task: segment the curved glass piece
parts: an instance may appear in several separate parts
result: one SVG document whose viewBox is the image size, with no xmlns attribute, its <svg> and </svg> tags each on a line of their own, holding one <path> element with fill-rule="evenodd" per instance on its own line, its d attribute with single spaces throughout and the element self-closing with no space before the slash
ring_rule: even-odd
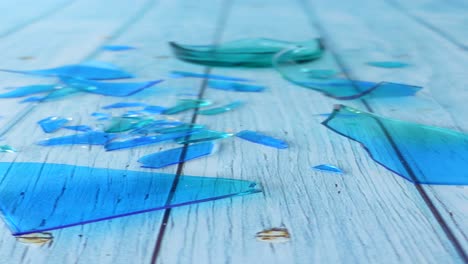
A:
<svg viewBox="0 0 468 264">
<path fill-rule="evenodd" d="M 105 109 L 110 109 L 119 108 L 136 107 L 143 107 L 147 106 L 147 104 L 139 102 L 119 102 L 117 103 L 113 103 L 115 104 L 107 105 L 100 108 Z"/>
<path fill-rule="evenodd" d="M 385 68 L 401 68 L 409 66 L 409 64 L 407 63 L 396 61 L 374 61 L 370 62 L 367 62 L 368 65 L 376 67 Z"/>
<path fill-rule="evenodd" d="M 136 48 L 131 46 L 125 45 L 106 45 L 102 46 L 103 51 L 104 50 L 111 51 L 125 51 L 134 49 Z"/>
<path fill-rule="evenodd" d="M 36 144 L 44 146 L 69 145 L 81 144 L 86 145 L 104 145 L 109 141 L 117 137 L 116 135 L 99 132 L 88 132 L 67 136 L 52 138 L 40 141 Z"/>
<path fill-rule="evenodd" d="M 131 95 L 141 91 L 163 81 L 164 80 L 157 80 L 145 82 L 120 83 L 114 82 L 101 82 L 83 79 L 69 78 L 62 78 L 62 82 L 69 86 L 82 91 L 90 93 L 99 94 L 107 96 L 123 97 Z"/>
<path fill-rule="evenodd" d="M 76 166 L 60 164 L 42 163 L 9 163 L 1 162 L 0 167 L 0 189 L 2 193 L 0 197 L 0 204 L 3 219 L 14 235 L 19 235 L 57 229 L 120 217 L 185 205 L 260 192 L 255 183 L 249 181 L 211 177 L 190 176 L 147 172 Z"/>
<path fill-rule="evenodd" d="M 57 131 L 70 121 L 71 120 L 67 118 L 63 118 L 55 116 L 50 116 L 52 117 L 48 117 L 37 122 L 45 133 L 51 133 Z"/>
<path fill-rule="evenodd" d="M 275 68 L 284 78 L 293 83 L 301 86 L 321 92 L 325 95 L 336 99 L 345 100 L 357 99 L 363 96 L 384 97 L 412 96 L 421 89 L 421 87 L 411 85 L 387 82 L 373 82 L 342 79 L 337 78 L 335 79 L 317 77 L 319 70 L 321 75 L 325 73 L 321 67 L 324 67 L 319 63 L 296 60 L 297 54 L 307 53 L 311 48 L 303 46 L 296 46 L 285 50 L 277 54 L 273 60 L 273 64 Z"/>
<path fill-rule="evenodd" d="M 161 168 L 172 165 L 180 163 L 201 157 L 211 154 L 213 150 L 214 146 L 214 142 L 204 142 L 202 143 L 194 144 L 186 147 L 182 147 L 168 150 L 151 154 L 142 157 L 137 161 L 143 164 L 142 167 L 149 168 Z"/>
<path fill-rule="evenodd" d="M 262 134 L 258 132 L 248 130 L 244 130 L 242 131 L 237 133 L 236 136 L 245 140 L 256 143 L 280 149 L 284 149 L 288 148 L 288 143 L 280 139 L 275 138 Z"/>
<path fill-rule="evenodd" d="M 231 111 L 244 105 L 244 102 L 240 101 L 234 101 L 234 102 L 227 104 L 223 106 L 206 109 L 198 111 L 198 114 L 205 115 L 215 115 Z"/>
<path fill-rule="evenodd" d="M 270 39 L 258 38 L 252 39 L 245 39 L 228 42 L 217 45 L 184 45 L 173 42 L 169 43 L 175 56 L 182 60 L 198 64 L 214 66 L 233 67 L 271 67 L 273 56 L 280 51 L 288 47 L 299 45 L 309 48 L 303 52 L 294 54 L 294 60 L 301 61 L 309 61 L 317 59 L 321 57 L 324 48 L 320 39 L 315 39 L 303 42 L 292 42 Z"/>
<path fill-rule="evenodd" d="M 425 125 L 386 118 L 345 106 L 339 105 L 335 109 L 331 116 L 321 124 L 334 131 L 355 141 L 361 143 L 374 160 L 385 167 L 412 182 L 422 184 L 468 185 L 468 171 L 465 166 L 468 162 L 468 135 L 463 133 L 443 128 Z M 348 117 L 353 114 L 353 118 Z"/>
<path fill-rule="evenodd" d="M 8 145 L 0 145 L 0 152 L 9 153 L 13 153 L 18 151 L 14 148 Z"/>
<path fill-rule="evenodd" d="M 265 86 L 255 85 L 242 83 L 225 81 L 217 81 L 209 80 L 207 86 L 214 89 L 229 91 L 244 92 L 261 92 L 265 90 L 266 88 Z"/>
<path fill-rule="evenodd" d="M 54 84 L 51 85 L 32 85 L 15 88 L 14 90 L 1 94 L 0 93 L 0 98 L 14 98 L 32 95 L 32 94 L 48 92 L 53 91 L 58 86 Z"/>
<path fill-rule="evenodd" d="M 325 164 L 321 164 L 319 165 L 313 166 L 312 169 L 320 171 L 331 172 L 341 174 L 344 172 L 339 168 L 333 165 Z"/>
</svg>

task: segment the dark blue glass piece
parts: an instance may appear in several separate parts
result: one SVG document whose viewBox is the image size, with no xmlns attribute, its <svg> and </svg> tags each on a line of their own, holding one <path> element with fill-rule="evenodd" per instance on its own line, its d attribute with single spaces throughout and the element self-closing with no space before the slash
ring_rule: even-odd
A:
<svg viewBox="0 0 468 264">
<path fill-rule="evenodd" d="M 109 141 L 117 137 L 116 135 L 106 133 L 102 132 L 85 132 L 87 133 L 74 134 L 74 135 L 52 138 L 44 140 L 38 142 L 38 145 L 46 146 L 65 145 L 76 145 L 80 144 L 87 145 L 105 145 Z"/>
<path fill-rule="evenodd" d="M 145 107 L 146 105 L 145 103 L 137 102 L 118 102 L 120 103 L 116 103 L 102 107 L 102 109 L 111 109 L 118 108 L 135 107 Z"/>
<path fill-rule="evenodd" d="M 48 117 L 39 121 L 38 122 L 38 123 L 41 127 L 45 133 L 51 133 L 56 131 L 63 127 L 64 125 L 70 121 L 70 119 L 63 118 L 55 116 L 51 116 L 53 117 Z"/>
<path fill-rule="evenodd" d="M 105 45 L 101 47 L 103 50 L 112 51 L 125 51 L 135 49 L 135 47 L 124 45 Z"/>
<path fill-rule="evenodd" d="M 383 68 L 401 68 L 409 66 L 409 64 L 407 63 L 396 61 L 375 61 L 371 62 L 366 63 L 371 66 Z"/>
<path fill-rule="evenodd" d="M 189 77 L 206 79 L 221 80 L 230 81 L 249 82 L 253 80 L 242 78 L 225 76 L 221 75 L 207 74 L 203 74 L 190 72 L 180 71 L 171 71 L 170 77 L 177 78 Z"/>
<path fill-rule="evenodd" d="M 288 144 L 285 141 L 265 135 L 257 132 L 248 130 L 244 130 L 244 131 L 239 132 L 235 135 L 238 137 L 248 141 L 264 145 L 280 149 L 284 149 L 288 148 Z"/>
<path fill-rule="evenodd" d="M 97 118 L 97 120 L 101 121 L 104 120 L 108 120 L 112 118 L 112 116 L 111 115 L 107 113 L 94 112 L 90 115 Z"/>
<path fill-rule="evenodd" d="M 259 192 L 254 182 L 240 180 L 211 177 L 198 177 L 124 170 L 116 170 L 108 168 L 98 168 L 46 163 L 0 163 L 0 188 L 2 192 L 0 199 L 1 212 L 4 220 L 14 236 L 57 229 L 141 213 L 214 200 Z"/>
<path fill-rule="evenodd" d="M 84 132 L 88 132 L 93 130 L 92 128 L 86 125 L 76 125 L 74 126 L 64 126 L 63 128 L 76 131 Z"/>
<path fill-rule="evenodd" d="M 150 106 L 146 106 L 143 110 L 145 112 L 152 114 L 159 114 L 165 111 L 166 109 L 167 111 L 167 108 L 160 106 L 152 105 L 148 105 Z"/>
<path fill-rule="evenodd" d="M 180 163 L 211 154 L 213 150 L 214 146 L 213 142 L 205 142 L 197 144 L 186 146 L 186 151 L 184 152 L 185 147 L 177 148 L 155 153 L 151 154 L 142 157 L 137 161 L 143 164 L 142 167 L 151 168 L 160 168 Z"/>
<path fill-rule="evenodd" d="M 13 90 L 6 93 L 0 94 L 0 98 L 13 98 L 26 96 L 38 93 L 41 93 L 53 91 L 56 87 L 58 85 L 31 85 L 27 86 L 19 87 Z"/>
<path fill-rule="evenodd" d="M 244 102 L 240 101 L 235 101 L 233 102 L 223 106 L 207 109 L 202 110 L 198 111 L 198 114 L 205 115 L 215 115 L 231 111 L 244 105 Z"/>
<path fill-rule="evenodd" d="M 195 132 L 188 131 L 190 132 L 181 132 L 152 136 L 140 137 L 124 141 L 114 141 L 110 142 L 105 145 L 105 149 L 108 151 L 130 148 L 147 145 L 159 143 L 166 141 L 172 140 L 177 138 L 184 137 Z"/>
<path fill-rule="evenodd" d="M 131 95 L 141 91 L 154 85 L 158 83 L 162 82 L 162 80 L 158 80 L 146 82 L 121 83 L 111 82 L 101 82 L 89 80 L 82 79 L 66 78 L 62 78 L 63 82 L 72 87 L 86 92 L 91 93 L 99 94 L 109 96 L 123 97 Z"/>
<path fill-rule="evenodd" d="M 344 172 L 339 168 L 335 166 L 327 164 L 320 164 L 322 165 L 317 165 L 313 167 L 312 168 L 319 171 L 331 172 L 341 174 Z"/>
<path fill-rule="evenodd" d="M 264 91 L 266 87 L 264 86 L 256 85 L 241 83 L 234 82 L 218 81 L 208 81 L 208 87 L 215 89 L 228 91 L 245 92 L 260 92 Z"/>
</svg>

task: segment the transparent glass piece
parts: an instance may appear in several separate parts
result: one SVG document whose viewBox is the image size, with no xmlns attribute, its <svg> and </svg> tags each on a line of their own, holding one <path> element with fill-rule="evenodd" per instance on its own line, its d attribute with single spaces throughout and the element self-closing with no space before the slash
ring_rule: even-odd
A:
<svg viewBox="0 0 468 264">
<path fill-rule="evenodd" d="M 74 126 L 64 126 L 63 128 L 76 131 L 84 132 L 88 132 L 93 130 L 92 128 L 86 125 L 76 125 Z"/>
<path fill-rule="evenodd" d="M 297 46 L 285 50 L 276 55 L 273 62 L 275 69 L 286 79 L 291 82 L 301 86 L 321 92 L 327 96 L 342 100 L 349 100 L 359 98 L 363 96 L 382 97 L 412 96 L 422 88 L 420 87 L 411 85 L 387 82 L 371 82 L 354 80 L 340 79 L 332 79 L 316 78 L 310 73 L 317 69 L 319 63 L 299 61 L 295 58 L 297 53 L 302 53 L 307 52 L 310 48 L 306 47 Z"/>
<path fill-rule="evenodd" d="M 0 152 L 7 153 L 13 153 L 18 151 L 14 148 L 8 145 L 0 145 Z"/>
<path fill-rule="evenodd" d="M 214 142 L 205 142 L 178 148 L 168 150 L 151 154 L 142 157 L 137 161 L 143 164 L 142 167 L 149 168 L 161 168 L 172 165 L 180 163 L 194 159 L 211 154 L 213 150 L 214 146 Z M 186 148 L 186 151 L 183 149 Z"/>
<path fill-rule="evenodd" d="M 112 117 L 110 121 L 110 125 L 104 130 L 107 133 L 118 133 L 128 131 L 133 129 L 140 128 L 152 123 L 154 121 L 150 118 L 142 117 L 134 117 L 128 116 L 126 117 Z"/>
<path fill-rule="evenodd" d="M 180 132 L 165 134 L 154 136 L 140 137 L 124 141 L 114 141 L 110 142 L 105 145 L 105 149 L 108 151 L 131 148 L 141 146 L 159 143 L 171 140 L 189 135 L 195 132 L 192 131 L 188 131 L 184 132 Z"/>
<path fill-rule="evenodd" d="M 72 87 L 62 87 L 62 88 L 54 90 L 42 98 L 41 101 L 50 101 L 58 99 L 79 93 L 80 92 L 79 90 Z"/>
<path fill-rule="evenodd" d="M 57 131 L 70 121 L 70 119 L 58 117 L 56 116 L 50 116 L 52 117 L 48 117 L 37 122 L 45 133 L 51 133 Z"/>
<path fill-rule="evenodd" d="M 179 99 L 176 105 L 167 109 L 161 113 L 168 115 L 175 114 L 192 109 L 195 109 L 200 107 L 207 106 L 212 104 L 211 102 L 207 100 L 189 99 Z"/>
<path fill-rule="evenodd" d="M 108 168 L 98 168 L 46 163 L 0 163 L 0 189 L 2 193 L 0 197 L 0 205 L 2 209 L 3 218 L 13 235 L 20 235 L 57 229 L 125 216 L 178 206 L 255 193 L 260 191 L 254 182 L 239 180 L 208 177 L 190 176 L 123 170 L 116 170 Z"/>
<path fill-rule="evenodd" d="M 122 70 L 121 70 L 114 66 L 113 68 L 109 67 L 87 65 L 85 64 L 79 64 L 75 65 L 68 65 L 55 68 L 46 69 L 38 70 L 25 70 L 27 71 L 16 70 L 0 69 L 0 71 L 32 75 L 44 76 L 65 77 L 69 77 L 86 79 L 93 80 L 106 80 L 127 78 L 131 78 L 135 77 L 131 74 Z"/>
<path fill-rule="evenodd" d="M 249 82 L 253 80 L 243 78 L 224 76 L 225 75 L 205 74 L 195 73 L 191 72 L 179 71 L 171 71 L 170 77 L 177 78 L 189 77 L 206 79 L 221 80 L 230 81 Z"/>
<path fill-rule="evenodd" d="M 319 171 L 331 172 L 341 174 L 344 172 L 339 168 L 333 165 L 325 164 L 321 164 L 313 167 L 312 168 Z"/>
<path fill-rule="evenodd" d="M 407 63 L 396 61 L 374 61 L 370 62 L 367 62 L 368 65 L 376 67 L 385 68 L 401 68 L 409 66 L 409 64 Z"/>
<path fill-rule="evenodd" d="M 308 78 L 321 79 L 329 79 L 337 75 L 338 73 L 337 71 L 328 69 L 305 69 L 302 71 L 310 77 Z"/>
<path fill-rule="evenodd" d="M 205 128 L 205 126 L 204 125 L 194 124 L 185 124 L 179 121 L 175 121 L 159 120 L 159 121 L 149 125 L 133 131 L 133 133 L 143 134 L 158 133 L 162 134 L 182 132 L 192 132 L 200 130 Z"/>
<path fill-rule="evenodd" d="M 53 91 L 56 87 L 56 85 L 31 85 L 27 86 L 19 87 L 13 90 L 6 93 L 0 94 L 0 98 L 14 98 L 28 96 L 34 94 L 48 92 Z"/>
<path fill-rule="evenodd" d="M 265 135 L 258 132 L 248 130 L 244 130 L 237 133 L 236 136 L 245 140 L 256 143 L 276 148 L 280 149 L 284 149 L 288 148 L 288 144 L 285 141 Z"/>
<path fill-rule="evenodd" d="M 125 45 L 106 45 L 102 46 L 103 51 L 104 50 L 111 51 L 125 51 L 134 49 L 136 48 L 131 46 Z"/>
<path fill-rule="evenodd" d="M 167 110 L 167 108 L 160 106 L 152 105 L 148 105 L 150 106 L 146 106 L 142 111 L 152 114 L 159 114 Z"/>
<path fill-rule="evenodd" d="M 204 115 L 215 115 L 231 111 L 244 105 L 244 102 L 240 101 L 235 101 L 224 106 L 212 108 L 198 111 L 199 114 Z"/>
<path fill-rule="evenodd" d="M 147 104 L 139 102 L 120 102 L 109 105 L 103 106 L 102 109 L 110 109 L 119 108 L 136 107 L 143 107 L 147 106 Z"/>
<path fill-rule="evenodd" d="M 321 57 L 323 50 L 323 45 L 319 39 L 296 43 L 278 40 L 258 38 L 246 39 L 223 43 L 218 45 L 183 45 L 173 42 L 169 43 L 176 57 L 182 60 L 203 65 L 231 67 L 271 67 L 273 56 L 280 51 L 290 46 L 301 45 L 309 48 L 306 51 L 294 54 L 294 59 L 300 61 L 309 61 L 317 59 Z"/>
<path fill-rule="evenodd" d="M 463 133 L 443 128 L 386 118 L 345 106 L 339 105 L 328 119 L 323 122 L 326 127 L 363 145 L 365 149 L 376 162 L 406 179 L 414 183 L 425 184 L 468 185 L 468 171 L 465 166 L 468 162 L 468 135 Z M 354 115 L 354 118 L 342 118 L 342 114 Z"/>
<path fill-rule="evenodd" d="M 87 133 L 74 134 L 74 135 L 52 138 L 44 140 L 38 142 L 38 145 L 46 146 L 65 145 L 80 145 L 78 144 L 87 145 L 105 145 L 109 141 L 117 137 L 116 135 L 99 132 L 85 132 Z"/>
<path fill-rule="evenodd" d="M 111 96 L 122 97 L 129 96 L 152 86 L 158 83 L 162 82 L 162 80 L 157 80 L 146 82 L 119 83 L 113 82 L 101 82 L 89 80 L 82 79 L 68 78 L 63 78 L 62 81 L 68 85 L 76 89 L 90 93 L 99 94 L 107 96 Z"/>
<path fill-rule="evenodd" d="M 212 80 L 208 81 L 208 87 L 215 89 L 228 91 L 245 92 L 261 92 L 265 90 L 266 88 L 265 86 L 255 85 L 243 83 L 234 82 L 222 81 L 210 81 Z"/>
<path fill-rule="evenodd" d="M 189 136 L 183 137 L 176 139 L 176 142 L 180 144 L 198 143 L 199 142 L 211 141 L 230 137 L 234 134 L 219 131 L 209 130 L 202 130 Z"/>
<path fill-rule="evenodd" d="M 97 118 L 97 120 L 101 121 L 104 120 L 108 120 L 112 118 L 112 116 L 111 115 L 107 113 L 94 112 L 90 115 Z"/>
</svg>

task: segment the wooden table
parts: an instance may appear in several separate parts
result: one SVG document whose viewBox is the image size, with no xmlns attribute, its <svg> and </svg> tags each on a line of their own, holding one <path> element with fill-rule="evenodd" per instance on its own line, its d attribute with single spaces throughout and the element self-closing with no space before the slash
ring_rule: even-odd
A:
<svg viewBox="0 0 468 264">
<path fill-rule="evenodd" d="M 416 186 L 375 163 L 358 144 L 334 133 L 319 123 L 324 119 L 316 114 L 329 113 L 335 103 L 344 103 L 289 83 L 271 69 L 241 69 L 207 68 L 182 62 L 173 57 L 166 43 L 171 40 L 189 44 L 205 44 L 245 38 L 267 37 L 294 41 L 321 37 L 335 57 L 328 67 L 342 71 L 350 78 L 372 81 L 391 81 L 424 86 L 417 96 L 399 100 L 367 99 L 368 109 L 361 100 L 345 101 L 347 105 L 386 116 L 468 132 L 467 104 L 468 94 L 468 2 L 461 0 L 373 0 L 334 1 L 242 0 L 233 1 L 211 0 L 185 1 L 163 0 L 51 0 L 33 1 L 0 1 L 0 49 L 2 53 L 0 68 L 33 69 L 52 67 L 92 60 L 111 62 L 137 75 L 139 80 L 167 78 L 170 69 L 251 78 L 270 88 L 261 94 L 230 93 L 206 88 L 202 79 L 170 79 L 148 92 L 123 100 L 170 106 L 184 93 L 198 94 L 220 103 L 236 100 L 247 100 L 246 107 L 219 116 L 199 116 L 193 112 L 177 115 L 183 121 L 195 120 L 212 128 L 226 131 L 255 130 L 288 140 L 289 150 L 278 150 L 238 140 L 223 141 L 216 155 L 156 171 L 174 173 L 179 169 L 183 174 L 251 180 L 261 184 L 263 192 L 259 194 L 198 204 L 126 217 L 53 231 L 54 242 L 41 247 L 17 242 L 5 225 L 0 222 L 0 263 L 338 263 L 466 263 L 468 244 L 467 188 L 463 186 Z M 46 137 L 35 122 L 51 115 L 70 116 L 84 124 L 92 122 L 91 113 L 122 99 L 87 94 L 40 104 L 19 104 L 17 99 L 1 99 L 0 104 L 0 133 L 7 143 L 20 150 L 17 154 L 0 153 L 1 161 L 27 161 L 60 163 L 107 168 L 143 170 L 136 161 L 137 157 L 174 146 L 155 146 L 106 153 L 102 148 L 74 146 L 44 148 L 34 143 Z M 255 233 L 273 227 L 287 228 L 292 236 L 289 242 L 275 244 L 256 241 Z M 1 88 L 44 82 L 48 80 L 0 72 Z M 411 63 L 410 67 L 392 70 L 370 67 L 365 62 L 375 60 L 398 60 Z M 323 163 L 335 164 L 347 172 L 343 176 L 312 171 L 309 167 Z M 136 46 L 136 50 L 118 53 L 100 50 L 104 44 L 120 44 Z"/>
</svg>

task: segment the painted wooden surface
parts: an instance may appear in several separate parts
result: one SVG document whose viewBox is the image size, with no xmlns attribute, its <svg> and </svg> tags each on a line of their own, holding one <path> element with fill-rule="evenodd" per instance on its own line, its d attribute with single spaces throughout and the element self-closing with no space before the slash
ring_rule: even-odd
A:
<svg viewBox="0 0 468 264">
<path fill-rule="evenodd" d="M 241 109 L 222 115 L 208 117 L 189 112 L 176 117 L 188 122 L 193 119 L 214 129 L 236 132 L 245 129 L 258 130 L 287 140 L 291 144 L 289 150 L 276 150 L 236 139 L 220 142 L 218 152 L 212 156 L 183 164 L 180 168 L 183 174 L 253 180 L 262 184 L 264 193 L 188 206 L 53 231 L 54 241 L 49 246 L 39 247 L 16 242 L 4 224 L 0 222 L 0 263 L 462 263 L 466 260 L 468 220 L 466 187 L 457 186 L 415 186 L 374 163 L 359 145 L 333 133 L 319 124 L 323 118 L 314 115 L 329 112 L 335 103 L 343 103 L 288 83 L 271 69 L 212 69 L 181 62 L 172 57 L 166 43 L 170 40 L 191 44 L 205 44 L 252 37 L 263 37 L 293 40 L 302 40 L 321 36 L 335 56 L 327 60 L 327 67 L 343 71 L 353 78 L 372 81 L 394 81 L 424 86 L 424 90 L 415 97 L 403 99 L 396 104 L 394 100 L 367 100 L 376 114 L 468 131 L 466 116 L 467 81 L 463 71 L 468 64 L 466 51 L 387 2 L 358 0 L 337 4 L 326 1 L 248 0 L 226 1 L 133 1 L 115 1 L 48 1 L 10 22 L 11 26 L 0 29 L 10 33 L 0 39 L 0 49 L 7 51 L 0 68 L 30 69 L 55 66 L 89 60 L 101 60 L 113 63 L 136 74 L 139 80 L 167 78 L 169 70 L 204 71 L 254 79 L 270 88 L 262 94 L 231 93 L 209 89 L 201 79 L 171 79 L 127 100 L 169 106 L 184 94 L 195 94 L 222 104 L 241 99 L 248 103 Z M 0 128 L 7 142 L 20 150 L 19 154 L 1 154 L 0 160 L 50 162 L 112 168 L 141 170 L 136 161 L 137 157 L 173 146 L 138 148 L 127 151 L 105 152 L 102 148 L 73 146 L 48 148 L 38 146 L 34 143 L 46 136 L 35 123 L 42 118 L 56 114 L 73 117 L 78 123 L 93 123 L 90 113 L 121 99 L 92 95 L 81 95 L 58 101 L 35 105 L 20 105 L 17 100 L 2 100 L 0 106 Z M 460 23 L 460 16 L 450 17 L 452 1 L 445 8 L 434 8 L 418 13 L 418 17 L 445 30 L 447 25 Z M 272 227 L 285 227 L 291 232 L 291 241 L 280 244 L 271 244 L 255 240 L 255 232 Z M 395 70 L 371 68 L 364 62 L 381 59 L 392 59 L 410 62 L 412 67 Z M 46 80 L 1 73 L 2 87 L 41 82 Z M 347 172 L 344 176 L 315 172 L 309 167 L 322 163 L 336 164 Z M 102 44 L 122 44 L 136 46 L 136 50 L 120 53 L 105 52 L 99 49 Z M 454 36 L 463 36 L 463 25 L 444 31 Z M 363 101 L 356 100 L 346 104 L 365 110 Z M 176 166 L 157 171 L 176 174 Z M 434 14 L 446 18 L 442 24 L 433 19 Z M 418 4 L 411 4 L 407 11 L 420 10 Z M 17 59 L 26 55 L 35 59 Z"/>
</svg>

